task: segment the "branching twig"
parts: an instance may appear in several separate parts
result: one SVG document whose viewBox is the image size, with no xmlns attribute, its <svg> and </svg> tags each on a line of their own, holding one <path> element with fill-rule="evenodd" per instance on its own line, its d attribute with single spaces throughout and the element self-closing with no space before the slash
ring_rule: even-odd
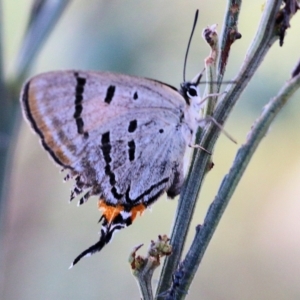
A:
<svg viewBox="0 0 300 300">
<path fill-rule="evenodd" d="M 156 242 L 152 241 L 148 250 L 146 258 L 136 254 L 138 250 L 142 247 L 142 245 L 136 246 L 132 252 L 131 252 L 129 260 L 131 267 L 133 275 L 136 277 L 142 298 L 144 300 L 153 300 L 152 283 L 152 278 L 154 270 L 160 265 L 160 260 L 162 257 L 170 255 L 172 252 L 172 248 L 169 243 L 169 238 L 165 235 L 159 235 Z"/>
<path fill-rule="evenodd" d="M 171 243 L 173 247 L 173 255 L 167 258 L 163 267 L 157 293 L 158 295 L 167 290 L 171 283 L 172 275 L 179 263 L 184 244 L 192 217 L 199 192 L 205 175 L 207 170 L 210 157 L 203 151 L 199 151 L 196 155 L 192 162 L 190 170 L 180 196 L 171 236 Z M 247 54 L 243 65 L 239 73 L 230 86 L 226 89 L 227 93 L 217 107 L 213 116 L 219 124 L 223 124 L 229 115 L 242 92 L 274 42 L 279 37 L 276 35 L 275 24 L 276 17 L 282 2 L 281 0 L 267 1 L 257 34 Z M 211 153 L 219 135 L 219 130 L 213 124 L 209 124 L 203 132 L 201 136 L 201 145 Z"/>
<path fill-rule="evenodd" d="M 15 71 L 16 69 L 15 79 L 19 85 L 23 82 L 29 69 L 41 48 L 51 32 L 54 27 L 57 23 L 63 12 L 71 0 L 52 1 L 46 0 L 36 0 L 33 5 L 28 24 L 20 50 L 19 54 L 17 57 L 16 66 Z"/>
<path fill-rule="evenodd" d="M 251 131 L 247 137 L 247 141 L 238 151 L 232 166 L 229 172 L 224 178 L 217 194 L 209 209 L 202 226 L 199 226 L 191 246 L 183 262 L 186 271 L 183 275 L 180 287 L 177 292 L 179 296 L 175 299 L 184 299 L 185 296 L 199 266 L 206 249 L 225 209 L 239 182 L 254 153 L 262 139 L 266 134 L 270 125 L 279 112 L 294 93 L 300 86 L 300 74 L 288 81 L 275 98 L 271 99 L 268 104 L 264 107 L 262 114 L 253 126 Z"/>
</svg>

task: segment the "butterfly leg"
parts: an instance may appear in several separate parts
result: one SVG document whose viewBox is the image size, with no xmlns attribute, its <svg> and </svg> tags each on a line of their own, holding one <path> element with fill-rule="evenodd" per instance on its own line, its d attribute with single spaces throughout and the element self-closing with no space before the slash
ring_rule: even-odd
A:
<svg viewBox="0 0 300 300">
<path fill-rule="evenodd" d="M 230 140 L 236 144 L 237 144 L 237 141 L 226 131 L 225 130 L 222 125 L 215 120 L 212 116 L 208 116 L 202 119 L 198 119 L 197 121 L 199 125 L 202 123 L 206 123 L 211 122 L 215 124 L 225 136 L 227 136 Z"/>
<path fill-rule="evenodd" d="M 220 96 L 226 93 L 227 92 L 224 92 L 220 93 L 214 93 L 206 95 L 204 98 L 200 99 L 199 103 L 197 103 L 197 105 L 200 109 L 201 108 L 204 102 L 211 97 L 215 97 Z"/>
<path fill-rule="evenodd" d="M 212 153 L 207 150 L 203 147 L 197 144 L 189 144 L 189 147 L 193 148 L 200 149 L 209 154 L 210 155 L 212 155 Z"/>
</svg>

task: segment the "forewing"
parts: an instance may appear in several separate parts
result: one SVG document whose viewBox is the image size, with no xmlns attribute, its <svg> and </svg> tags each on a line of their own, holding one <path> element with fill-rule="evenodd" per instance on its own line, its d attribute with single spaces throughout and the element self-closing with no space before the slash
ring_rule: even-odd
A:
<svg viewBox="0 0 300 300">
<path fill-rule="evenodd" d="M 180 130 L 180 123 L 183 117 L 185 102 L 178 92 L 166 85 L 152 80 L 118 74 L 75 71 L 42 73 L 28 81 L 23 88 L 22 97 L 22 103 L 24 111 L 33 128 L 39 135 L 45 148 L 56 162 L 68 169 L 72 170 L 72 174 L 81 176 L 79 182 L 83 188 L 92 187 L 92 194 L 101 193 L 109 202 L 130 203 L 137 203 L 146 196 L 149 201 L 165 190 L 170 189 L 170 196 L 178 188 L 176 182 L 182 180 L 182 159 L 185 148 L 185 143 Z"/>
</svg>

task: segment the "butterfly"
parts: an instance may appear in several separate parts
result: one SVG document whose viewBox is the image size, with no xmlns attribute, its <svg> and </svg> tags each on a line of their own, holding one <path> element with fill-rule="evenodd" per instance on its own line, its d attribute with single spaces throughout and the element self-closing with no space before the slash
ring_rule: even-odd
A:
<svg viewBox="0 0 300 300">
<path fill-rule="evenodd" d="M 68 172 L 66 179 L 74 179 L 75 183 L 69 200 L 82 194 L 78 204 L 83 204 L 92 196 L 99 196 L 98 207 L 102 212 L 100 240 L 76 257 L 72 266 L 82 258 L 101 250 L 111 240 L 114 233 L 132 224 L 137 215 L 142 214 L 145 209 L 150 206 L 165 192 L 171 199 L 179 194 L 185 177 L 184 155 L 194 140 L 199 123 L 199 116 L 203 103 L 199 90 L 200 74 L 191 82 L 182 83 L 179 90 L 167 84 L 155 80 L 106 72 L 75 71 L 71 70 L 50 72 L 38 75 L 30 79 L 24 84 L 21 94 L 21 105 L 25 117 L 39 137 L 42 145 L 56 163 Z"/>
</svg>

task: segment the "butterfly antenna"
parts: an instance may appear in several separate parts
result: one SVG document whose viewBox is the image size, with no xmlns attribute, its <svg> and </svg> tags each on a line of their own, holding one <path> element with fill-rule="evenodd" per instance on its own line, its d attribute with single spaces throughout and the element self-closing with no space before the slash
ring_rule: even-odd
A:
<svg viewBox="0 0 300 300">
<path fill-rule="evenodd" d="M 186 82 L 186 76 L 185 78 L 186 70 L 187 58 L 191 42 L 194 32 L 195 28 L 197 23 L 199 10 L 197 9 L 196 11 L 193 25 L 190 37 L 189 39 L 187 48 L 184 61 L 183 76 L 183 82 Z"/>
</svg>

